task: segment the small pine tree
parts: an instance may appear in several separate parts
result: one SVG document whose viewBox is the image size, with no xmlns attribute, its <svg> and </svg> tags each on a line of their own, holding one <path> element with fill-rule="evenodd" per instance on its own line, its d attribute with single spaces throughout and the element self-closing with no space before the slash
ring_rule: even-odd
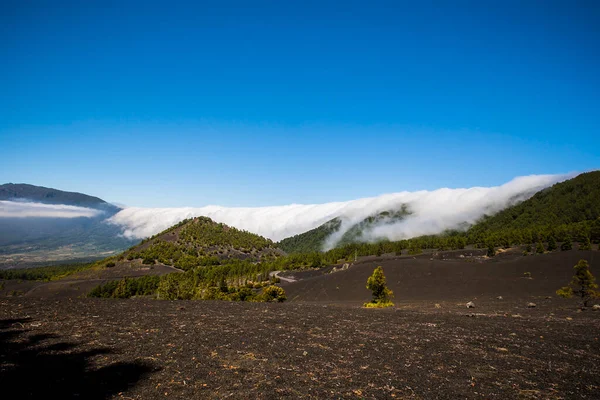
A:
<svg viewBox="0 0 600 400">
<path fill-rule="evenodd" d="M 494 257 L 495 255 L 496 254 L 494 245 L 490 243 L 488 246 L 487 251 L 487 256 L 490 257 Z"/>
<path fill-rule="evenodd" d="M 112 297 L 117 298 L 127 298 L 131 297 L 131 294 L 128 287 L 126 278 L 124 278 L 119 281 L 113 293 Z"/>
<path fill-rule="evenodd" d="M 591 250 L 592 248 L 591 243 L 589 237 L 586 236 L 585 241 L 580 245 L 579 250 Z"/>
<path fill-rule="evenodd" d="M 547 250 L 549 251 L 553 251 L 557 249 L 557 244 L 555 239 L 554 236 L 550 236 L 548 240 L 548 246 Z"/>
<path fill-rule="evenodd" d="M 544 247 L 541 241 L 537 243 L 536 248 L 536 253 L 541 254 L 543 254 L 545 251 Z"/>
<path fill-rule="evenodd" d="M 382 267 L 378 266 L 374 271 L 372 275 L 368 278 L 366 288 L 372 291 L 373 298 L 371 302 L 364 305 L 368 307 L 369 305 L 379 307 L 384 307 L 393 306 L 393 303 L 391 303 L 391 298 L 393 297 L 393 293 L 386 285 L 386 279 Z"/>
<path fill-rule="evenodd" d="M 570 236 L 567 236 L 565 240 L 561 245 L 561 250 L 564 251 L 572 250 L 572 242 Z"/>
<path fill-rule="evenodd" d="M 586 307 L 591 299 L 598 296 L 600 294 L 595 289 L 599 288 L 595 282 L 595 278 L 589 269 L 589 265 L 587 261 L 582 259 L 574 267 L 575 273 L 570 284 L 556 291 L 557 295 L 566 298 L 572 297 L 573 293 L 582 299 L 583 306 Z"/>
</svg>

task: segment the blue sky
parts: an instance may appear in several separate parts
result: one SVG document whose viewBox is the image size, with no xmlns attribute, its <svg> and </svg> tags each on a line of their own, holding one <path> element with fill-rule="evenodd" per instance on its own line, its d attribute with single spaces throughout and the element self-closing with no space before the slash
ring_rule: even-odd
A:
<svg viewBox="0 0 600 400">
<path fill-rule="evenodd" d="M 115 202 L 141 206 L 252 206 L 340 201 L 406 190 L 499 185 L 519 175 L 582 171 L 600 168 L 600 2 L 564 1 L 343 2 L 161 2 L 1 2 L 0 11 L 0 182 L 23 182 L 87 193 Z"/>
</svg>

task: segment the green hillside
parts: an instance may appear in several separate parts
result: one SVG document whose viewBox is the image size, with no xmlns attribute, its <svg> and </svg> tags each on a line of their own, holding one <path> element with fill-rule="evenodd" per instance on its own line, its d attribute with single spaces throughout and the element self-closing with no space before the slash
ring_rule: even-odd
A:
<svg viewBox="0 0 600 400">
<path fill-rule="evenodd" d="M 342 223 L 341 219 L 337 217 L 312 230 L 284 239 L 277 244 L 279 248 L 289 253 L 306 253 L 318 251 L 322 251 L 328 237 L 339 230 Z M 377 224 L 393 223 L 398 221 L 410 214 L 406 206 L 402 206 L 400 210 L 396 210 L 384 211 L 368 217 L 350 227 L 342 236 L 335 247 L 345 246 L 350 244 L 363 242 L 362 238 L 363 234 Z"/>
<path fill-rule="evenodd" d="M 239 260 L 258 261 L 278 257 L 281 252 L 276 249 L 272 241 L 261 236 L 216 222 L 206 217 L 197 217 L 192 219 L 188 219 L 142 242 L 125 253 L 127 260 L 142 259 L 145 264 L 153 264 L 157 262 L 187 270 L 201 265 L 217 265 L 229 260 L 235 259 Z"/>
<path fill-rule="evenodd" d="M 284 239 L 277 243 L 278 247 L 288 253 L 307 253 L 322 250 L 324 244 L 327 238 L 332 234 L 338 231 L 341 225 L 341 220 L 338 218 L 334 218 L 318 227 L 303 233 Z"/>
<path fill-rule="evenodd" d="M 543 236 L 553 235 L 558 236 L 569 235 L 579 237 L 592 235 L 592 227 L 597 225 L 597 220 L 600 216 L 600 170 L 581 174 L 574 178 L 554 185 L 537 193 L 529 199 L 521 203 L 506 209 L 492 216 L 486 216 L 468 230 L 469 241 L 474 243 L 483 241 L 486 236 L 519 235 L 530 236 L 537 233 Z M 600 240 L 594 233 L 593 240 Z M 529 241 L 527 236 L 524 241 Z"/>
<path fill-rule="evenodd" d="M 414 238 L 393 243 L 382 239 L 379 243 L 361 243 L 361 235 L 375 224 L 395 222 L 411 214 L 406 207 L 394 212 L 383 212 L 370 217 L 351 227 L 336 244 L 340 258 L 346 257 L 350 254 L 372 254 L 410 249 L 412 253 L 417 253 L 423 248 L 448 249 L 462 248 L 467 244 L 483 247 L 487 245 L 506 246 L 513 244 L 527 244 L 541 241 L 546 242 L 551 237 L 560 242 L 568 239 L 583 242 L 589 238 L 594 242 L 600 241 L 600 170 L 581 174 L 572 179 L 554 185 L 537 193 L 529 199 L 491 216 L 486 216 L 468 229 L 454 230 L 440 234 Z M 307 253 L 323 250 L 323 245 L 328 237 L 340 229 L 341 219 L 337 218 L 309 231 L 283 240 L 277 245 L 288 253 Z"/>
</svg>

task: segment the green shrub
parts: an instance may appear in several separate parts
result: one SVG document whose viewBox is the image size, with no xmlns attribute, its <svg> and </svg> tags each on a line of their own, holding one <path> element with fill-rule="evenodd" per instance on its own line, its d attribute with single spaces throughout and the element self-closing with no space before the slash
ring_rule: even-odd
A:
<svg viewBox="0 0 600 400">
<path fill-rule="evenodd" d="M 285 291 L 283 288 L 276 286 L 272 285 L 264 288 L 262 292 L 259 297 L 260 301 L 271 302 L 283 302 L 287 299 L 286 296 Z"/>
</svg>

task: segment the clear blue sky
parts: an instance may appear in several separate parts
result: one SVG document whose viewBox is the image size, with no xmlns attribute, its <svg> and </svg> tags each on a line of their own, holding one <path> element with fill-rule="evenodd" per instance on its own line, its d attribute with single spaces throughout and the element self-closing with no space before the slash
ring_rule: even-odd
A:
<svg viewBox="0 0 600 400">
<path fill-rule="evenodd" d="M 560 1 L 426 1 L 204 2 L 117 2 L 2 1 L 0 5 L 0 182 L 22 182 L 87 193 L 132 206 L 199 206 L 209 204 L 250 206 L 337 201 L 407 190 L 499 185 L 518 175 L 580 171 L 600 168 L 600 2 Z"/>
</svg>

